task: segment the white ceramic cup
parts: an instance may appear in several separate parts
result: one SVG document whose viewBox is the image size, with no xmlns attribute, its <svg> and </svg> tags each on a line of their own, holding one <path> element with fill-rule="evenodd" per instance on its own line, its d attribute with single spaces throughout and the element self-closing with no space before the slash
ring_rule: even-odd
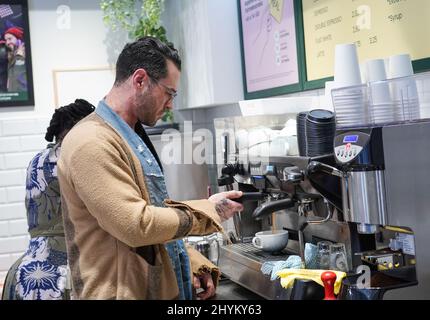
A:
<svg viewBox="0 0 430 320">
<path fill-rule="evenodd" d="M 252 241 L 253 245 L 257 248 L 267 252 L 278 252 L 282 250 L 287 246 L 288 242 L 288 230 L 271 230 L 269 231 L 263 231 L 256 233 Z"/>
<path fill-rule="evenodd" d="M 359 85 L 362 83 L 357 51 L 356 44 L 340 44 L 335 46 L 335 60 L 334 81 L 341 86 L 350 86 Z"/>
</svg>

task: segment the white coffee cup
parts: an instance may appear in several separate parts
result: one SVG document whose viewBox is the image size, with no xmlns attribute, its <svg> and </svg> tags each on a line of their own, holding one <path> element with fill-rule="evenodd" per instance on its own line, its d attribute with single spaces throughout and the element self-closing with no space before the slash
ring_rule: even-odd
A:
<svg viewBox="0 0 430 320">
<path fill-rule="evenodd" d="M 271 230 L 269 231 L 263 231 L 256 233 L 252 241 L 253 245 L 257 248 L 267 252 L 278 252 L 282 250 L 287 246 L 288 242 L 288 230 Z"/>
<path fill-rule="evenodd" d="M 366 78 L 368 82 L 380 81 L 388 79 L 387 78 L 387 74 L 385 66 L 385 62 L 384 59 L 370 59 L 372 60 L 367 60 L 365 65 L 366 67 Z"/>
<path fill-rule="evenodd" d="M 398 78 L 403 77 L 410 76 L 414 74 L 413 69 L 411 58 L 409 54 L 401 54 L 397 55 L 391 56 L 389 58 L 389 71 L 388 78 L 392 79 L 393 78 Z"/>
<path fill-rule="evenodd" d="M 335 46 L 335 60 L 334 81 L 341 86 L 351 86 L 358 85 L 362 84 L 357 49 L 355 44 L 340 44 Z"/>
<path fill-rule="evenodd" d="M 367 81 L 371 82 L 370 86 L 372 102 L 373 105 L 391 104 L 391 97 L 389 87 L 387 82 L 379 82 L 387 79 L 387 74 L 386 72 L 384 59 L 374 59 L 366 61 L 366 67 Z M 393 111 L 389 108 L 386 113 L 386 120 L 392 120 L 393 116 L 392 117 Z"/>
</svg>

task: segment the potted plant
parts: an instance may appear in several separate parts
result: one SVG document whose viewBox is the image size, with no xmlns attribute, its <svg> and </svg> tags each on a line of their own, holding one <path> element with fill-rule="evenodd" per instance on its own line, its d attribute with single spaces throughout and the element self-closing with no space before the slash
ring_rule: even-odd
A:
<svg viewBox="0 0 430 320">
<path fill-rule="evenodd" d="M 100 6 L 103 12 L 103 21 L 113 30 L 122 29 L 128 32 L 129 39 L 136 40 L 144 36 L 152 36 L 157 38 L 164 42 L 168 42 L 165 29 L 160 23 L 160 18 L 164 8 L 164 0 L 101 0 Z M 167 110 L 162 117 L 162 121 L 173 123 L 173 114 L 171 110 Z"/>
</svg>

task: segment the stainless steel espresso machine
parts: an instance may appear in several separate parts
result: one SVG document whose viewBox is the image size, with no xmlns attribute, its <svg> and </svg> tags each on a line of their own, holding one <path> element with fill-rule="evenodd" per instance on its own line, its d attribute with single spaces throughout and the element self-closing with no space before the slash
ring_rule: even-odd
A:
<svg viewBox="0 0 430 320">
<path fill-rule="evenodd" d="M 304 243 L 315 244 L 321 240 L 344 243 L 346 248 L 349 268 L 348 276 L 342 284 L 340 299 L 430 299 L 430 251 L 425 247 L 430 240 L 430 198 L 427 194 L 430 189 L 430 120 L 421 119 L 420 121 L 340 128 L 336 132 L 332 154 L 316 157 L 285 156 L 281 157 L 242 157 L 232 154 L 227 157 L 218 184 L 231 190 L 233 182 L 245 193 L 243 200 L 245 209 L 236 219 L 231 243 L 222 245 L 219 262 L 223 273 L 233 281 L 268 299 L 293 299 L 295 288 L 287 290 L 280 287 L 280 281 L 272 281 L 260 271 L 265 261 L 287 259 L 290 254 L 299 255 L 304 261 Z M 273 254 L 266 253 L 254 247 L 250 241 L 257 231 L 283 228 L 289 231 L 290 239 L 286 248 L 281 253 Z M 371 272 L 369 288 L 357 289 L 357 272 L 363 265 Z"/>
<path fill-rule="evenodd" d="M 428 192 L 430 185 L 430 140 L 430 121 L 424 120 L 410 123 L 394 124 L 378 127 L 370 127 L 352 128 L 338 131 L 334 143 L 334 149 L 337 169 L 317 162 L 312 163 L 314 170 L 341 177 L 343 202 L 343 215 L 345 220 L 356 224 L 358 232 L 364 234 L 375 234 L 380 243 L 391 249 L 362 253 L 362 258 L 387 274 L 412 282 L 416 279 L 417 285 L 387 292 L 386 298 L 413 299 L 430 299 L 430 252 L 427 248 L 430 226 L 430 199 Z"/>
<path fill-rule="evenodd" d="M 285 260 L 291 255 L 299 255 L 304 262 L 304 243 L 316 243 L 323 240 L 335 243 L 345 243 L 349 268 L 353 270 L 354 266 L 361 264 L 361 257 L 359 253 L 375 250 L 375 235 L 362 235 L 358 233 L 356 224 L 344 221 L 342 213 L 342 192 L 339 178 L 320 171 L 315 165 L 331 167 L 336 163 L 333 155 L 312 158 L 287 156 L 283 157 L 274 157 L 264 160 L 256 158 L 246 163 L 231 164 L 224 167 L 222 177 L 218 180 L 221 186 L 228 181 L 227 176 L 233 176 L 238 185 L 238 189 L 244 192 L 243 202 L 245 209 L 239 216 L 235 224 L 235 235 L 231 243 L 221 247 L 220 264 L 223 273 L 232 280 L 267 299 L 291 299 L 295 289 L 287 290 L 281 287 L 279 281 L 272 281 L 260 271 L 263 262 Z M 252 245 L 251 240 L 256 232 L 271 229 L 285 229 L 289 231 L 289 241 L 286 249 L 280 253 L 272 254 L 261 251 Z"/>
<path fill-rule="evenodd" d="M 385 283 L 371 284 L 382 290 L 384 298 L 415 299 L 430 298 L 430 271 L 425 267 L 430 265 L 430 253 L 425 249 L 430 222 L 427 211 L 430 206 L 430 197 L 426 196 L 430 186 L 430 172 L 427 168 L 430 154 L 430 143 L 426 137 L 430 136 L 430 122 L 415 123 L 371 128 L 362 128 L 338 132 L 335 139 L 334 154 L 312 158 L 287 156 L 264 159 L 253 158 L 246 162 L 237 161 L 223 167 L 220 185 L 228 185 L 234 181 L 238 183 L 238 189 L 246 192 L 243 200 L 245 209 L 235 220 L 235 233 L 230 244 L 222 246 L 220 257 L 222 272 L 232 280 L 267 299 L 290 299 L 292 291 L 281 288 L 278 280 L 273 282 L 261 272 L 262 263 L 271 260 L 285 260 L 292 254 L 304 257 L 304 243 L 316 243 L 322 240 L 345 243 L 350 274 L 353 278 L 357 266 L 367 265 L 374 275 L 380 274 L 388 277 L 382 279 Z M 254 247 L 250 241 L 257 231 L 281 228 L 288 230 L 291 237 L 287 247 L 281 254 L 268 254 Z M 410 155 L 414 155 L 414 162 L 410 163 Z"/>
<path fill-rule="evenodd" d="M 290 299 L 294 294 L 294 287 L 289 291 L 280 287 L 279 281 L 272 281 L 260 271 L 261 265 L 268 260 L 284 260 L 291 254 L 299 255 L 303 259 L 304 244 L 323 240 L 344 243 L 347 252 L 349 272 L 343 283 L 338 299 L 430 299 L 430 251 L 426 248 L 430 240 L 430 143 L 430 73 L 403 78 L 332 90 L 333 103 L 336 113 L 336 131 L 333 143 L 333 153 L 317 157 L 284 156 L 280 157 L 243 157 L 232 148 L 224 148 L 231 152 L 225 159 L 219 182 L 220 186 L 232 187 L 232 183 L 237 183 L 237 188 L 245 192 L 244 203 L 245 210 L 236 218 L 232 243 L 221 247 L 220 263 L 223 273 L 235 282 L 268 299 Z M 287 229 L 291 238 L 281 255 L 266 254 L 251 245 L 250 240 L 256 232 L 271 229 Z M 362 270 L 370 270 L 370 283 L 358 287 Z M 382 86 L 392 97 L 382 103 L 376 98 Z"/>
</svg>

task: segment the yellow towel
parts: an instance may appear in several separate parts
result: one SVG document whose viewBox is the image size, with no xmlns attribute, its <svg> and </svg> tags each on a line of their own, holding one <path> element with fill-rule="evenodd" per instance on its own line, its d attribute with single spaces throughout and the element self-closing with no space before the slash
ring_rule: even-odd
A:
<svg viewBox="0 0 430 320">
<path fill-rule="evenodd" d="M 333 271 L 336 275 L 336 279 L 334 287 L 334 292 L 336 295 L 339 293 L 342 279 L 346 276 L 345 272 L 330 270 L 325 270 L 303 269 L 283 269 L 276 273 L 281 279 L 281 286 L 284 288 L 288 288 L 292 286 L 295 279 L 301 279 L 312 280 L 316 282 L 322 286 L 324 285 L 321 279 L 321 274 L 326 271 Z"/>
</svg>

